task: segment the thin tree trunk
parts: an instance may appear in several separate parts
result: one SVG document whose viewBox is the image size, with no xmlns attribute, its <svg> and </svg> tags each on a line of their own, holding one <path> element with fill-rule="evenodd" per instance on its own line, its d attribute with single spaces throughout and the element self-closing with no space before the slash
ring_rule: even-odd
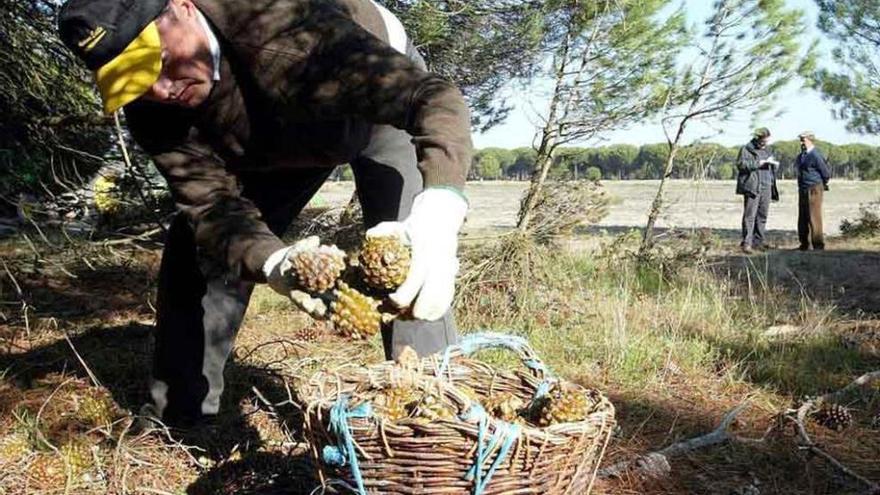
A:
<svg viewBox="0 0 880 495">
<path fill-rule="evenodd" d="M 555 149 L 552 136 L 545 132 L 536 159 L 536 168 L 531 180 L 528 192 L 521 208 L 519 219 L 517 224 L 517 228 L 520 232 L 524 232 L 528 229 L 532 214 L 538 199 L 540 191 L 543 187 L 552 164 L 552 156 Z"/>
<path fill-rule="evenodd" d="M 680 122 L 674 139 L 667 138 L 669 147 L 669 151 L 664 168 L 664 172 L 656 195 L 651 207 L 639 253 L 643 254 L 653 245 L 654 237 L 654 228 L 662 207 L 664 190 L 667 180 L 672 174 L 674 166 L 674 161 L 680 147 L 680 143 L 689 120 L 697 114 L 697 107 L 703 96 L 703 91 L 709 86 L 715 55 L 719 46 L 721 33 L 720 29 L 714 36 L 711 47 L 706 54 L 706 64 L 703 70 L 698 88 L 689 105 L 688 110 Z M 720 8 L 724 8 L 723 4 Z"/>
<path fill-rule="evenodd" d="M 675 158 L 680 147 L 680 140 L 683 134 L 687 122 L 682 122 L 679 127 L 675 140 L 670 145 L 670 149 L 665 163 L 663 175 L 654 200 L 653 201 L 646 226 L 640 251 L 643 253 L 653 245 L 653 231 L 661 210 L 663 202 L 663 195 L 667 179 L 672 176 Z"/>
<path fill-rule="evenodd" d="M 536 166 L 527 195 L 521 207 L 517 224 L 517 228 L 520 232 L 524 232 L 528 229 L 532 214 L 552 164 L 553 155 L 558 144 L 557 139 L 562 132 L 564 124 L 560 122 L 567 116 L 577 91 L 572 88 L 565 103 L 560 101 L 564 89 L 570 54 L 572 47 L 572 32 L 576 20 L 572 17 L 569 22 L 568 29 L 559 59 L 560 63 L 556 73 L 556 83 L 549 107 L 548 117 L 542 131 L 542 137 L 536 160 Z M 593 45 L 599 33 L 600 23 L 596 23 L 583 53 L 580 58 L 580 65 L 574 80 L 574 87 L 576 87 L 582 76 L 592 51 Z"/>
</svg>

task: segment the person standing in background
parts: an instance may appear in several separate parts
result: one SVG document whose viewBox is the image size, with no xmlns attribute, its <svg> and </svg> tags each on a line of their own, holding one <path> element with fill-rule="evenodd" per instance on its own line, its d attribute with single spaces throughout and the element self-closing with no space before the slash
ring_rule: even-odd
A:
<svg viewBox="0 0 880 495">
<path fill-rule="evenodd" d="M 831 176 L 826 160 L 819 150 L 815 146 L 815 134 L 810 131 L 805 131 L 798 136 L 801 146 L 801 152 L 796 159 L 796 167 L 799 193 L 798 214 L 798 232 L 800 244 L 798 249 L 805 251 L 809 249 L 811 244 L 814 250 L 824 250 L 822 207 L 824 192 L 828 190 L 828 186 Z"/>
<path fill-rule="evenodd" d="M 776 182 L 776 171 L 779 163 L 773 157 L 768 147 L 770 131 L 763 127 L 756 130 L 750 142 L 740 149 L 737 160 L 738 175 L 736 193 L 744 196 L 744 207 L 742 221 L 742 234 L 741 249 L 746 254 L 750 254 L 757 250 L 762 251 L 768 249 L 766 242 L 766 225 L 771 201 L 778 201 L 779 197 Z"/>
</svg>

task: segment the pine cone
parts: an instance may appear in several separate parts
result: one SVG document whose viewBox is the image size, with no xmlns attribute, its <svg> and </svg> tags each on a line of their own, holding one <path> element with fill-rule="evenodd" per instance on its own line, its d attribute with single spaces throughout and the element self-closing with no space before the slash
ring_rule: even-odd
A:
<svg viewBox="0 0 880 495">
<path fill-rule="evenodd" d="M 295 340 L 305 342 L 314 342 L 320 340 L 321 336 L 327 331 L 326 326 L 318 322 L 314 322 L 308 326 L 302 327 L 296 331 L 294 338 Z"/>
<path fill-rule="evenodd" d="M 63 445 L 60 449 L 66 468 L 74 479 L 78 478 L 92 467 L 93 461 L 89 448 L 84 444 L 76 442 L 70 442 Z"/>
<path fill-rule="evenodd" d="M 339 287 L 334 293 L 337 299 L 331 305 L 331 320 L 338 330 L 345 336 L 350 338 L 363 339 L 371 337 L 379 332 L 381 328 L 381 315 L 378 309 L 380 302 L 365 295 L 350 287 L 343 282 L 339 282 Z"/>
<path fill-rule="evenodd" d="M 23 458 L 30 453 L 30 446 L 27 438 L 23 435 L 19 433 L 13 433 L 0 438 L 0 464 L 8 462 L 15 462 Z"/>
<path fill-rule="evenodd" d="M 821 408 L 812 415 L 813 419 L 819 424 L 829 429 L 836 431 L 841 431 L 852 425 L 852 415 L 846 407 L 835 403 L 824 403 Z"/>
<path fill-rule="evenodd" d="M 414 415 L 423 422 L 452 419 L 456 416 L 456 412 L 451 405 L 447 403 L 443 396 L 435 392 L 428 392 L 420 398 L 413 412 Z"/>
<path fill-rule="evenodd" d="M 384 236 L 382 237 L 368 237 L 365 241 L 360 252 L 359 261 L 365 276 L 365 281 L 374 288 L 386 290 L 393 290 L 403 283 L 408 274 L 411 262 L 411 253 L 409 247 L 405 246 L 397 236 Z"/>
<path fill-rule="evenodd" d="M 488 413 L 504 421 L 513 421 L 517 419 L 523 408 L 526 404 L 523 400 L 511 393 L 508 392 L 495 394 L 487 398 L 484 402 L 483 406 Z"/>
<path fill-rule="evenodd" d="M 378 408 L 381 414 L 389 421 L 396 422 L 408 418 L 417 400 L 417 395 L 414 389 L 406 387 L 390 387 L 385 389 L 377 401 Z"/>
<path fill-rule="evenodd" d="M 114 419 L 113 406 L 108 397 L 92 393 L 90 393 L 81 399 L 77 410 L 75 416 L 78 420 L 91 427 L 104 427 L 112 424 Z"/>
<path fill-rule="evenodd" d="M 122 206 L 119 198 L 120 194 L 117 184 L 117 177 L 113 176 L 101 176 L 95 181 L 93 186 L 95 206 L 99 213 L 103 215 L 113 215 L 119 212 Z"/>
<path fill-rule="evenodd" d="M 540 402 L 538 422 L 539 426 L 548 426 L 554 424 L 583 421 L 593 410 L 596 404 L 596 398 L 597 392 L 593 391 L 573 390 L 561 390 L 557 388 Z"/>
<path fill-rule="evenodd" d="M 290 260 L 299 285 L 311 293 L 322 293 L 332 288 L 345 268 L 345 253 L 335 246 L 320 245 L 317 249 L 304 251 L 295 254 Z"/>
<path fill-rule="evenodd" d="M 36 486 L 44 489 L 55 488 L 61 486 L 65 486 L 67 477 L 64 460 L 53 452 L 38 455 L 27 468 L 28 477 L 33 481 Z"/>
</svg>

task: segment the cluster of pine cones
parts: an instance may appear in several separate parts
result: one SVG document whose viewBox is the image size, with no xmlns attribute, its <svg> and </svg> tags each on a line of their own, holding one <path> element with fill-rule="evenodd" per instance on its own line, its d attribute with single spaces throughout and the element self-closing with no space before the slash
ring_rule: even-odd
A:
<svg viewBox="0 0 880 495">
<path fill-rule="evenodd" d="M 115 420 L 119 415 L 108 394 L 87 392 L 76 397 L 74 410 L 62 416 L 54 422 L 42 426 L 50 432 L 49 441 L 57 447 L 51 451 L 46 449 L 44 441 L 38 441 L 32 433 L 23 429 L 11 429 L 12 431 L 0 432 L 0 470 L 7 464 L 27 462 L 26 472 L 32 488 L 43 490 L 54 490 L 67 485 L 68 481 L 77 486 L 83 476 L 95 468 L 96 456 L 93 452 L 93 441 L 85 432 L 111 428 Z"/>
<path fill-rule="evenodd" d="M 381 311 L 383 297 L 403 283 L 408 273 L 411 261 L 410 249 L 396 237 L 370 237 L 365 239 L 357 255 L 350 256 L 335 246 L 322 245 L 317 249 L 297 253 L 290 260 L 299 286 L 312 296 L 329 295 L 332 301 L 327 317 L 339 333 L 348 338 L 363 339 L 371 337 L 379 332 L 384 321 L 396 316 L 388 311 Z"/>
<path fill-rule="evenodd" d="M 531 407 L 527 401 L 509 392 L 501 392 L 495 393 L 479 401 L 488 414 L 504 421 L 545 427 L 557 424 L 583 421 L 596 409 L 600 400 L 598 392 L 594 390 L 566 389 L 557 387 Z M 422 392 L 410 387 L 387 387 L 379 392 L 373 399 L 374 404 L 385 419 L 395 422 L 407 419 L 423 420 L 452 419 L 456 414 L 454 407 L 446 402 L 442 395 L 432 392 Z M 478 395 L 472 390 L 468 389 L 468 395 Z"/>
</svg>

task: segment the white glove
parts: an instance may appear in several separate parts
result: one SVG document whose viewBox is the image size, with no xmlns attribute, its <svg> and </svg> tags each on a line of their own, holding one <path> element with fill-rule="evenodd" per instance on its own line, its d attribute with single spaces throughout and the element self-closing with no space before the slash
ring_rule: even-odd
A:
<svg viewBox="0 0 880 495">
<path fill-rule="evenodd" d="M 412 259 L 408 276 L 401 286 L 388 297 L 399 307 L 407 307 L 414 303 L 412 313 L 416 319 L 437 320 L 445 314 L 453 300 L 455 279 L 459 266 L 457 255 L 458 233 L 463 223 L 468 207 L 467 202 L 461 194 L 445 188 L 429 188 L 416 196 L 409 216 L 401 222 L 383 222 L 367 231 L 366 237 L 398 236 L 403 242 L 411 247 Z"/>
<path fill-rule="evenodd" d="M 290 259 L 298 253 L 319 248 L 320 242 L 318 236 L 309 236 L 287 247 L 279 249 L 269 256 L 263 266 L 263 272 L 266 277 L 268 285 L 275 291 L 284 296 L 289 297 L 302 309 L 311 315 L 317 317 L 323 316 L 326 312 L 326 305 L 319 299 L 313 298 L 305 292 L 296 289 L 297 286 Z"/>
</svg>

